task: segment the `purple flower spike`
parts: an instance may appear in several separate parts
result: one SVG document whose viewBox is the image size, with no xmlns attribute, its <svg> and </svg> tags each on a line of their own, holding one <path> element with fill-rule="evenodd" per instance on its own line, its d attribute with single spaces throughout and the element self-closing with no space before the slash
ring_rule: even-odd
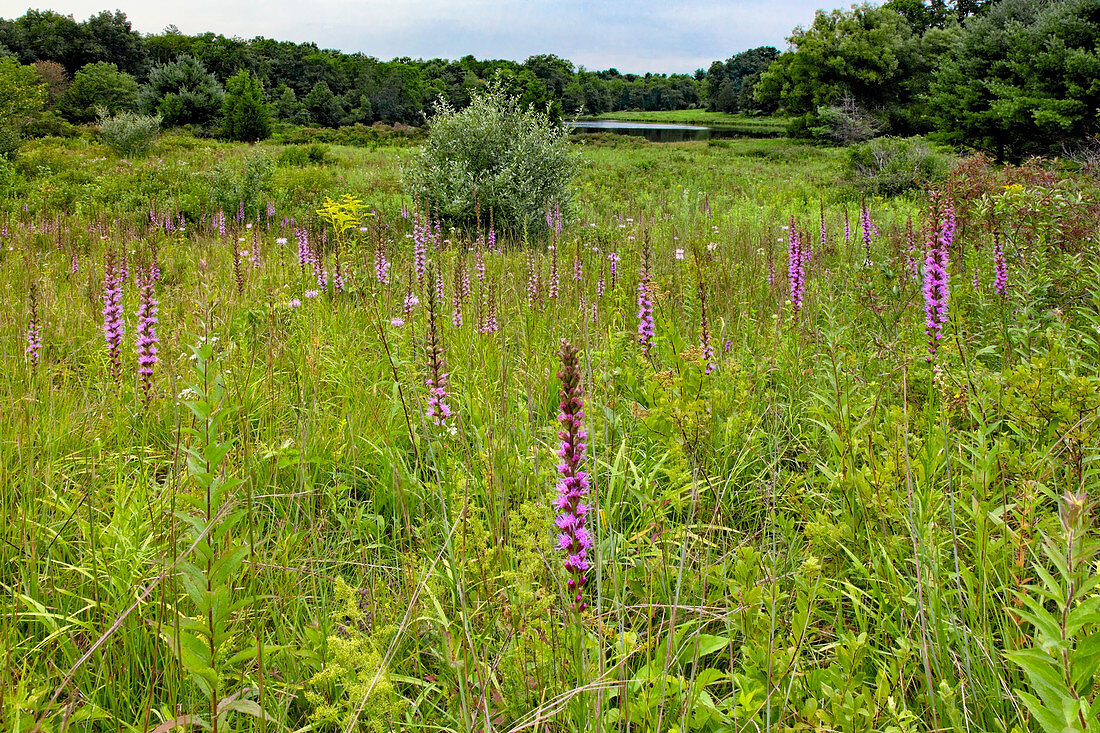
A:
<svg viewBox="0 0 1100 733">
<path fill-rule="evenodd" d="M 428 406 L 425 416 L 435 425 L 445 427 L 452 411 L 447 401 L 448 394 L 446 388 L 448 374 L 444 371 L 445 365 L 440 329 L 438 322 L 439 309 L 442 305 L 442 280 L 440 275 L 437 281 L 437 288 L 427 288 L 427 304 L 428 326 L 426 341 L 427 358 L 429 375 L 426 380 L 428 391 Z M 436 276 L 435 272 L 428 271 L 428 278 Z"/>
<path fill-rule="evenodd" d="M 788 272 L 790 287 L 790 296 L 793 314 L 797 317 L 800 313 L 803 305 L 805 287 L 805 254 L 806 250 L 802 242 L 802 237 L 796 226 L 792 215 L 788 231 L 788 247 L 789 251 Z"/>
<path fill-rule="evenodd" d="M 152 377 L 155 365 L 159 362 L 157 345 L 159 341 L 156 329 L 158 304 L 155 293 L 156 278 L 151 273 L 140 281 L 140 297 L 137 315 L 137 328 L 136 349 L 138 367 L 137 374 L 141 389 L 143 405 L 148 406 L 152 396 Z"/>
<path fill-rule="evenodd" d="M 995 275 L 993 287 L 996 293 L 1000 296 L 1004 296 L 1007 283 L 1008 272 L 1007 271 L 1007 262 L 1004 253 L 1003 246 L 998 231 L 993 231 L 993 255 Z"/>
<path fill-rule="evenodd" d="M 124 327 L 122 317 L 122 278 L 113 248 L 108 249 L 106 255 L 105 271 L 103 285 L 103 330 L 108 352 L 110 374 L 116 381 L 121 378 L 121 345 L 124 335 Z"/>
<path fill-rule="evenodd" d="M 873 265 L 872 254 L 872 233 L 873 225 L 870 216 L 869 210 L 864 199 L 861 203 L 860 218 L 865 257 L 864 262 L 864 267 L 870 267 Z"/>
<path fill-rule="evenodd" d="M 643 270 L 641 279 L 639 283 L 637 300 L 638 308 L 638 339 L 644 355 L 648 355 L 652 347 L 655 336 L 655 325 L 653 316 L 652 284 L 648 270 Z"/>
<path fill-rule="evenodd" d="M 582 468 L 586 449 L 587 434 L 583 427 L 583 396 L 578 365 L 578 349 L 563 339 L 558 353 L 563 366 L 556 376 L 561 382 L 560 394 L 561 400 L 558 418 L 561 428 L 558 433 L 560 444 L 557 454 L 561 461 L 558 467 L 560 478 L 557 483 L 555 506 L 560 512 L 554 523 L 559 531 L 557 547 L 565 556 L 565 568 L 570 577 L 567 582 L 569 597 L 573 610 L 580 614 L 588 607 L 583 598 L 583 590 L 591 567 L 588 555 L 592 538 L 586 526 L 589 505 L 583 501 L 590 490 L 588 475 Z"/>
<path fill-rule="evenodd" d="M 37 287 L 32 283 L 29 293 L 30 311 L 26 333 L 27 343 L 26 354 L 33 368 L 37 368 L 40 362 L 40 353 L 42 348 L 41 327 L 39 316 L 37 293 Z"/>
<path fill-rule="evenodd" d="M 934 200 L 930 219 L 930 235 L 924 265 L 923 295 L 925 300 L 926 326 L 926 333 L 929 345 L 929 361 L 934 361 L 944 326 L 948 320 L 948 312 L 950 296 L 949 254 L 954 234 L 954 217 L 951 203 L 942 204 L 939 200 Z"/>
</svg>

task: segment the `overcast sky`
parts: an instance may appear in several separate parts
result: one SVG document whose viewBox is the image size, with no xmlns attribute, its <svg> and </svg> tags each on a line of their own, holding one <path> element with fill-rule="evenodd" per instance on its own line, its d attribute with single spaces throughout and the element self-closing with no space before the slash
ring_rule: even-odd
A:
<svg viewBox="0 0 1100 733">
<path fill-rule="evenodd" d="M 845 5 L 844 0 L 402 0 L 259 0 L 239 3 L 228 0 L 192 0 L 186 2 L 131 0 L 120 6 L 138 31 L 153 34 L 174 23 L 183 33 L 194 34 L 208 31 L 247 38 L 259 35 L 280 40 L 313 41 L 322 47 L 364 53 L 386 60 L 399 56 L 457 58 L 470 53 L 479 58 L 524 59 L 537 53 L 553 53 L 593 70 L 615 67 L 623 72 L 690 72 L 745 49 L 767 44 L 785 49 L 786 37 L 795 25 L 809 25 L 817 8 Z M 54 0 L 32 6 L 72 15 L 79 21 L 103 9 L 115 9 L 101 0 Z M 0 16 L 11 19 L 25 13 L 27 1 L 0 0 Z"/>
</svg>

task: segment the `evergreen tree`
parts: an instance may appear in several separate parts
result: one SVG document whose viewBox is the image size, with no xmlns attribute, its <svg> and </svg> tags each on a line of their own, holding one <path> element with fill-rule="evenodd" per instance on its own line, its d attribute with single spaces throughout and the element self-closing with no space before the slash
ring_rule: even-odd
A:
<svg viewBox="0 0 1100 733">
<path fill-rule="evenodd" d="M 227 139 L 245 142 L 254 142 L 265 139 L 271 135 L 271 122 L 270 115 L 259 80 L 249 71 L 242 69 L 228 80 L 223 106 L 223 134 Z"/>
</svg>

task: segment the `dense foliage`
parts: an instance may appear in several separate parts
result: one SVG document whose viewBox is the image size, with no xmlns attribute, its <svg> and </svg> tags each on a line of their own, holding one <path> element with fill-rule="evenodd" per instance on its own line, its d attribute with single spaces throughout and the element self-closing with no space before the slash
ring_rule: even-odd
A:
<svg viewBox="0 0 1100 733">
<path fill-rule="evenodd" d="M 70 121 L 76 123 L 82 123 L 94 120 L 100 108 L 110 114 L 136 111 L 138 103 L 139 85 L 132 75 L 119 71 L 115 63 L 97 62 L 83 66 L 79 69 L 57 105 L 57 112 Z"/>
<path fill-rule="evenodd" d="M 141 108 L 148 114 L 159 114 L 166 125 L 172 126 L 192 124 L 199 125 L 210 123 L 223 112 L 224 89 L 213 74 L 208 73 L 201 61 L 190 56 L 183 55 L 170 62 L 152 67 L 147 83 L 141 88 L 140 99 Z"/>
<path fill-rule="evenodd" d="M 17 150 L 23 138 L 24 130 L 34 117 L 43 107 L 46 96 L 45 86 L 31 66 L 23 66 L 9 58 L 0 58 L 0 158 L 7 157 Z"/>
<path fill-rule="evenodd" d="M 1060 152 L 1067 143 L 1078 142 L 1100 132 L 1100 7 L 1092 0 L 1010 0 L 958 3 L 953 9 L 941 2 L 894 0 L 882 6 L 860 5 L 847 10 L 819 11 L 809 28 L 796 28 L 789 40 L 793 46 L 763 73 L 753 92 L 760 104 L 774 104 L 791 117 L 790 132 L 795 135 L 831 138 L 837 122 L 861 117 L 878 119 L 877 129 L 897 134 L 932 132 L 942 140 L 995 153 L 1001 158 Z"/>
<path fill-rule="evenodd" d="M 928 98 L 939 137 L 952 143 L 971 145 L 999 154 L 1042 154 L 1100 131 L 1100 4 L 1092 0 L 1067 0 L 1042 4 L 1025 0 L 1001 0 L 982 17 L 973 19 L 953 40 L 952 50 L 935 76 Z"/>
<path fill-rule="evenodd" d="M 254 142 L 265 139 L 271 135 L 271 122 L 267 105 L 263 98 L 261 83 L 249 72 L 241 70 L 228 80 L 224 101 L 222 134 L 226 139 L 244 142 Z"/>
<path fill-rule="evenodd" d="M 278 119 L 305 125 L 335 126 L 378 122 L 420 124 L 439 98 L 459 109 L 469 104 L 472 93 L 500 77 L 510 93 L 519 96 L 523 105 L 550 106 L 552 115 L 595 114 L 618 110 L 669 110 L 700 106 L 703 100 L 699 81 L 705 74 L 628 74 L 616 70 L 588 71 L 552 54 L 534 55 L 522 63 L 508 60 L 479 60 L 470 55 L 457 60 L 397 58 L 386 62 L 360 53 L 348 54 L 307 43 L 295 43 L 263 38 L 239 39 L 212 33 L 188 36 L 171 27 L 159 34 L 143 35 L 134 31 L 124 13 L 100 13 L 82 22 L 52 11 L 31 10 L 16 19 L 0 19 L 0 48 L 8 48 L 24 65 L 43 60 L 58 62 L 71 76 L 88 63 L 112 63 L 144 83 L 155 66 L 173 63 L 182 55 L 198 59 L 223 85 L 242 68 L 257 76 Z"/>
</svg>

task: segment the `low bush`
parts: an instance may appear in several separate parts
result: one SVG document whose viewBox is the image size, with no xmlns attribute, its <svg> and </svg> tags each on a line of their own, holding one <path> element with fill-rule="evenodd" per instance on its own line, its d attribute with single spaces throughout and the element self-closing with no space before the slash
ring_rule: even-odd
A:
<svg viewBox="0 0 1100 733">
<path fill-rule="evenodd" d="M 122 112 L 112 115 L 101 109 L 98 120 L 99 129 L 105 143 L 117 154 L 124 157 L 134 157 L 146 154 L 158 137 L 162 118 L 158 115 L 144 115 L 127 112 Z"/>
<path fill-rule="evenodd" d="M 848 150 L 847 168 L 849 178 L 854 185 L 862 191 L 878 195 L 895 195 L 939 179 L 948 172 L 949 156 L 934 147 L 922 138 L 879 137 L 864 143 L 851 146 Z"/>
<path fill-rule="evenodd" d="M 323 144 L 315 143 L 308 145 L 294 145 L 285 147 L 277 158 L 276 163 L 281 166 L 298 167 L 303 167 L 311 165 L 324 165 L 334 162 L 335 158 L 331 155 L 329 146 Z"/>
<path fill-rule="evenodd" d="M 496 222 L 506 229 L 536 231 L 544 222 L 548 207 L 566 209 L 571 196 L 570 185 L 575 166 L 569 143 L 569 131 L 564 125 L 552 122 L 547 114 L 532 107 L 522 108 L 516 98 L 508 96 L 501 86 L 494 84 L 474 96 L 468 108 L 458 111 L 441 101 L 429 122 L 428 141 L 404 172 L 407 192 L 423 206 L 453 222 L 468 223 L 475 219 L 477 211 L 493 212 Z"/>
</svg>

